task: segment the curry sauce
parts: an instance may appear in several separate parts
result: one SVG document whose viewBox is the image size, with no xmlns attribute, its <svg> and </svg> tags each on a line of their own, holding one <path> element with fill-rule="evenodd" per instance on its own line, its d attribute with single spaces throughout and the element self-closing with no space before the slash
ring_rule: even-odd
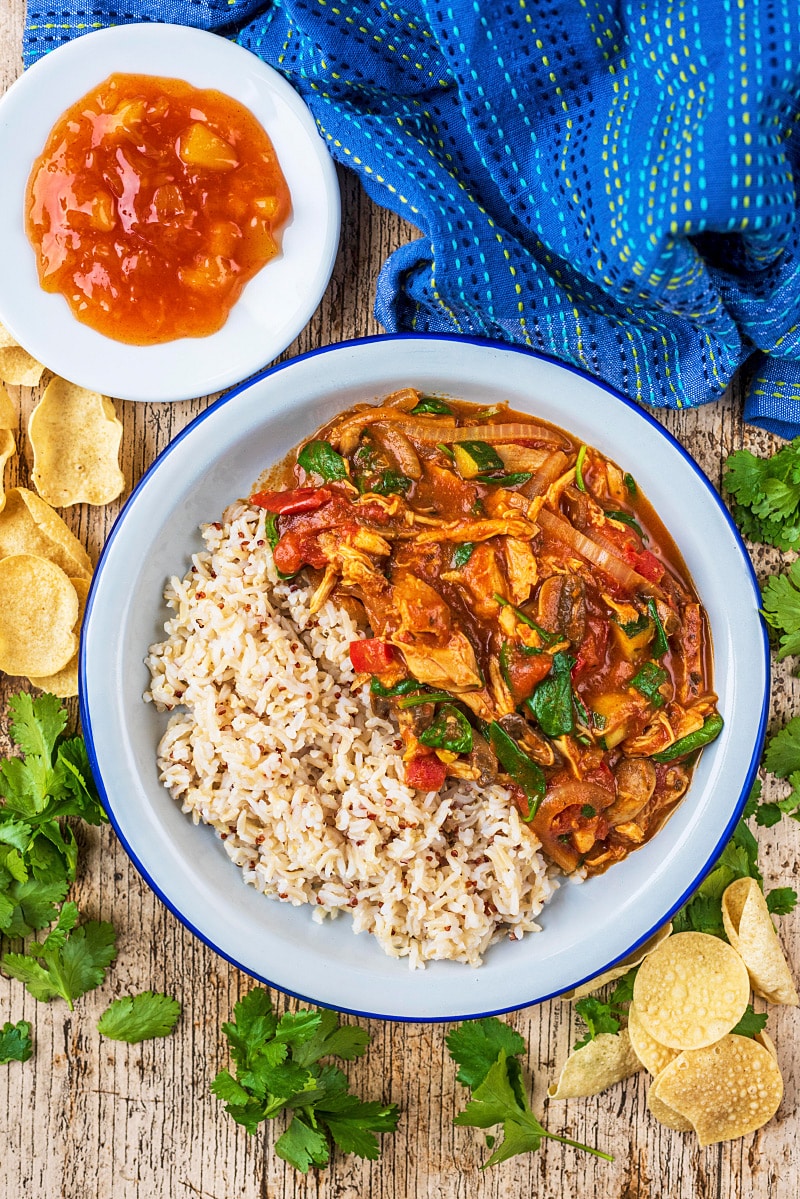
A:
<svg viewBox="0 0 800 1199">
<path fill-rule="evenodd" d="M 453 778 L 505 784 L 551 860 L 565 871 L 601 872 L 650 838 L 687 790 L 697 753 L 722 729 L 711 678 L 711 645 L 705 614 L 675 544 L 629 473 L 561 429 L 498 404 L 488 409 L 407 388 L 372 406 L 363 405 L 335 417 L 293 455 L 281 485 L 254 492 L 250 502 L 264 509 L 276 566 L 287 577 L 303 570 L 317 573 L 312 613 L 330 599 L 360 613 L 367 635 L 349 648 L 358 683 L 368 682 L 373 706 L 395 717 L 403 741 L 406 783 L 433 792 Z"/>
</svg>

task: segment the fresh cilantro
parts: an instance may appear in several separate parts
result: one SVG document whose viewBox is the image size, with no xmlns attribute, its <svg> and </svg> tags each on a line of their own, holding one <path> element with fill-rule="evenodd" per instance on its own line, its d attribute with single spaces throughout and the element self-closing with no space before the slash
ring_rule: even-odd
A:
<svg viewBox="0 0 800 1199">
<path fill-rule="evenodd" d="M 768 458 L 759 458 L 747 450 L 736 451 L 728 457 L 723 481 L 734 502 L 732 506 L 733 515 L 742 532 L 751 540 L 772 545 L 784 551 L 800 548 L 800 438 L 796 438 Z"/>
<path fill-rule="evenodd" d="M 762 590 L 763 616 L 769 625 L 780 633 L 778 655 L 779 660 L 791 655 L 800 654 L 800 559 L 796 559 L 791 565 L 787 574 L 770 576 Z"/>
<path fill-rule="evenodd" d="M 749 819 L 755 815 L 760 802 L 763 788 L 760 779 L 755 779 L 752 785 L 751 790 L 742 813 L 742 819 Z"/>
<path fill-rule="evenodd" d="M 800 770 L 800 716 L 791 719 L 786 726 L 768 740 L 763 760 L 764 769 L 783 779 L 789 778 Z"/>
<path fill-rule="evenodd" d="M 798 900 L 797 894 L 792 887 L 781 887 L 770 890 L 765 897 L 768 910 L 774 915 L 786 915 L 791 913 L 796 907 Z"/>
<path fill-rule="evenodd" d="M 580 1040 L 575 1043 L 574 1048 L 578 1049 L 584 1046 L 601 1034 L 606 1033 L 617 1034 L 620 1029 L 620 1021 L 612 1012 L 609 1005 L 596 997 L 589 995 L 577 1001 L 575 1005 L 575 1011 L 587 1025 L 588 1031 Z"/>
<path fill-rule="evenodd" d="M 6 1064 L 12 1061 L 24 1062 L 32 1056 L 31 1024 L 23 1019 L 14 1024 L 7 1022 L 0 1029 L 0 1064 Z"/>
<path fill-rule="evenodd" d="M 692 931 L 703 932 L 726 940 L 722 918 L 721 898 L 727 886 L 738 878 L 751 877 L 763 884 L 757 861 L 757 843 L 743 819 L 739 821 L 732 836 L 714 866 L 692 897 L 673 918 L 673 932 Z"/>
<path fill-rule="evenodd" d="M 35 941 L 28 945 L 25 953 L 6 953 L 2 959 L 2 967 L 8 975 L 22 981 L 33 997 L 46 1003 L 57 996 L 64 998 L 72 1010 L 74 1000 L 102 983 L 107 967 L 116 956 L 115 940 L 113 926 L 105 922 L 90 921 L 78 926 L 78 911 L 76 903 L 68 902 L 62 906 L 57 923 L 43 942 Z"/>
<path fill-rule="evenodd" d="M 284 1109 L 292 1114 L 289 1125 L 275 1143 L 275 1153 L 301 1172 L 328 1164 L 332 1144 L 342 1151 L 373 1160 L 380 1156 L 376 1133 L 394 1132 L 399 1115 L 396 1105 L 365 1102 L 349 1092 L 346 1076 L 338 1067 L 320 1062 L 323 1057 L 338 1057 L 349 1061 L 364 1054 L 369 1038 L 365 1029 L 340 1025 L 337 1014 L 327 1010 L 275 1014 L 267 991 L 257 987 L 234 1006 L 235 1021 L 222 1025 L 235 1066 L 235 1077 L 225 1069 L 216 1075 L 211 1092 L 225 1104 L 229 1115 L 254 1135 L 263 1120 L 274 1118 Z"/>
<path fill-rule="evenodd" d="M 458 1080 L 471 1089 L 472 1093 L 465 1109 L 454 1118 L 455 1125 L 485 1129 L 502 1125 L 502 1139 L 498 1144 L 495 1135 L 486 1135 L 487 1145 L 494 1150 L 482 1168 L 495 1165 L 520 1153 L 538 1151 L 544 1139 L 551 1139 L 585 1151 L 610 1162 L 611 1156 L 591 1147 L 547 1131 L 532 1112 L 522 1082 L 522 1069 L 519 1059 L 526 1049 L 524 1039 L 493 1016 L 463 1024 L 448 1035 L 446 1041 L 451 1057 L 459 1065 Z"/>
<path fill-rule="evenodd" d="M 575 1002 L 575 1010 L 587 1026 L 588 1032 L 574 1045 L 574 1049 L 581 1048 L 602 1033 L 617 1033 L 620 1028 L 620 1018 L 627 1014 L 627 1010 L 633 998 L 633 986 L 638 968 L 634 967 L 618 980 L 605 1002 L 592 994 Z"/>
<path fill-rule="evenodd" d="M 56 916 L 55 906 L 64 899 L 70 882 L 74 881 L 77 862 L 77 841 L 65 817 L 76 816 L 94 825 L 107 821 L 91 776 L 85 744 L 80 736 L 64 737 L 67 712 L 59 699 L 46 693 L 35 699 L 23 692 L 9 701 L 9 734 L 22 753 L 0 762 L 0 933 L 17 938 L 48 925 Z"/>
<path fill-rule="evenodd" d="M 167 1035 L 172 1032 L 181 1012 L 181 1005 L 174 999 L 164 994 L 146 991 L 134 996 L 126 996 L 112 1002 L 98 1020 L 98 1031 L 107 1038 L 132 1043 Z"/>
<path fill-rule="evenodd" d="M 731 1033 L 746 1037 L 753 1037 L 765 1028 L 767 1021 L 767 1013 L 756 1013 L 752 1005 L 748 1004 L 743 1015 L 737 1024 L 731 1029 Z"/>
</svg>

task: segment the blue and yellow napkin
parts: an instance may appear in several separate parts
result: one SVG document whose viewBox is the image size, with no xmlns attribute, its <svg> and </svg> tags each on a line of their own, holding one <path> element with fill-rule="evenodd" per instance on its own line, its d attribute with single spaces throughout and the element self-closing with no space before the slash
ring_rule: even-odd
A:
<svg viewBox="0 0 800 1199">
<path fill-rule="evenodd" d="M 387 330 L 458 332 L 527 345 L 584 367 L 637 400 L 659 407 L 688 408 L 719 397 L 740 364 L 752 360 L 745 419 L 786 437 L 800 433 L 800 258 L 798 114 L 800 110 L 800 4 L 786 0 L 515 0 L 410 0 L 400 6 L 381 0 L 133 0 L 121 8 L 111 0 L 65 0 L 56 9 L 29 0 L 24 46 L 26 64 L 73 37 L 107 25 L 146 20 L 185 23 L 233 38 L 283 73 L 305 98 L 334 157 L 358 174 L 371 197 L 416 225 L 422 235 L 391 255 L 379 277 L 375 312 Z"/>
</svg>

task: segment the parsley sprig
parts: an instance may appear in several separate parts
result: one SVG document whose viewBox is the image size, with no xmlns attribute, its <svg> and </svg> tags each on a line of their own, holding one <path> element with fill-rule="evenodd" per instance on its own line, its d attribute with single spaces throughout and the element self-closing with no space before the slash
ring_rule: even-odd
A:
<svg viewBox="0 0 800 1199">
<path fill-rule="evenodd" d="M 347 1077 L 338 1067 L 321 1061 L 331 1056 L 350 1061 L 363 1055 L 370 1039 L 367 1031 L 359 1027 L 339 1024 L 338 1014 L 328 1010 L 287 1012 L 279 1017 L 273 1010 L 269 992 L 257 987 L 234 1006 L 235 1021 L 222 1025 L 235 1066 L 235 1078 L 228 1070 L 219 1071 L 212 1085 L 212 1093 L 224 1102 L 229 1115 L 254 1135 L 263 1120 L 274 1118 L 284 1111 L 292 1113 L 289 1125 L 275 1143 L 275 1153 L 301 1172 L 328 1164 L 332 1143 L 342 1151 L 373 1160 L 380 1156 L 376 1133 L 394 1132 L 398 1119 L 397 1105 L 363 1101 L 349 1092 Z"/>
<path fill-rule="evenodd" d="M 611 1156 L 584 1144 L 547 1131 L 531 1110 L 523 1085 L 520 1058 L 526 1051 L 526 1044 L 521 1035 L 494 1016 L 464 1023 L 447 1035 L 446 1042 L 450 1055 L 459 1066 L 457 1080 L 471 1089 L 472 1094 L 464 1110 L 455 1117 L 455 1125 L 485 1129 L 502 1125 L 502 1140 L 497 1145 L 495 1136 L 487 1135 L 487 1145 L 494 1150 L 482 1168 L 493 1166 L 518 1154 L 540 1150 L 543 1139 L 550 1139 L 582 1150 L 608 1161 L 614 1160 Z"/>
<path fill-rule="evenodd" d="M 21 1020 L 14 1024 L 7 1022 L 0 1029 L 0 1064 L 6 1064 L 12 1061 L 26 1062 L 32 1055 L 31 1024 L 25 1020 Z"/>
<path fill-rule="evenodd" d="M 58 698 L 45 693 L 35 699 L 23 692 L 9 701 L 9 736 L 21 751 L 21 756 L 7 758 L 0 766 L 0 934 L 17 939 L 48 926 L 58 917 L 57 907 L 64 899 L 76 873 L 78 851 L 74 832 L 66 818 L 76 816 L 94 825 L 107 821 L 91 776 L 85 744 L 81 736 L 63 736 L 68 714 Z"/>
<path fill-rule="evenodd" d="M 97 1029 L 104 1037 L 133 1044 L 146 1040 L 167 1035 L 172 1032 L 181 1013 L 181 1005 L 173 998 L 161 993 L 146 991 L 133 996 L 124 996 L 112 1002 L 98 1020 Z"/>
<path fill-rule="evenodd" d="M 723 481 L 733 500 L 732 509 L 734 517 L 744 535 L 753 541 L 769 544 L 783 550 L 796 550 L 800 548 L 800 438 L 796 438 L 768 458 L 760 458 L 748 450 L 740 450 L 733 453 L 727 459 Z"/>
<path fill-rule="evenodd" d="M 58 996 L 63 997 L 72 1011 L 74 1000 L 103 983 L 107 966 L 117 957 L 113 925 L 107 922 L 89 921 L 78 925 L 78 908 L 74 902 L 65 902 L 62 907 L 56 925 L 42 942 L 35 940 L 21 953 L 8 953 L 3 956 L 2 965 L 6 973 L 24 983 L 29 992 L 38 1000 L 48 1002 Z"/>
<path fill-rule="evenodd" d="M 607 999 L 603 1000 L 594 995 L 588 995 L 575 1002 L 575 1010 L 587 1026 L 587 1033 L 573 1045 L 575 1050 L 581 1048 L 601 1034 L 606 1033 L 615 1034 L 619 1032 L 633 998 L 633 987 L 638 967 L 634 967 L 616 982 Z"/>
</svg>

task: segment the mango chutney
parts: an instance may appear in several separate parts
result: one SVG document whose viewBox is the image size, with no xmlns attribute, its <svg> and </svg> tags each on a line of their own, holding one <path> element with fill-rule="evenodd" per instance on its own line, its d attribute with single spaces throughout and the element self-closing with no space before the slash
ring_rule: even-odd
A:
<svg viewBox="0 0 800 1199">
<path fill-rule="evenodd" d="M 143 75 L 114 74 L 61 114 L 28 180 L 25 211 L 27 235 L 36 253 L 40 284 L 45 290 L 63 294 L 77 320 L 120 342 L 144 345 L 212 334 L 223 325 L 246 284 L 279 251 L 278 232 L 290 214 L 290 193 L 268 135 L 250 112 L 237 101 L 215 90 L 199 90 L 180 80 Z"/>
</svg>

